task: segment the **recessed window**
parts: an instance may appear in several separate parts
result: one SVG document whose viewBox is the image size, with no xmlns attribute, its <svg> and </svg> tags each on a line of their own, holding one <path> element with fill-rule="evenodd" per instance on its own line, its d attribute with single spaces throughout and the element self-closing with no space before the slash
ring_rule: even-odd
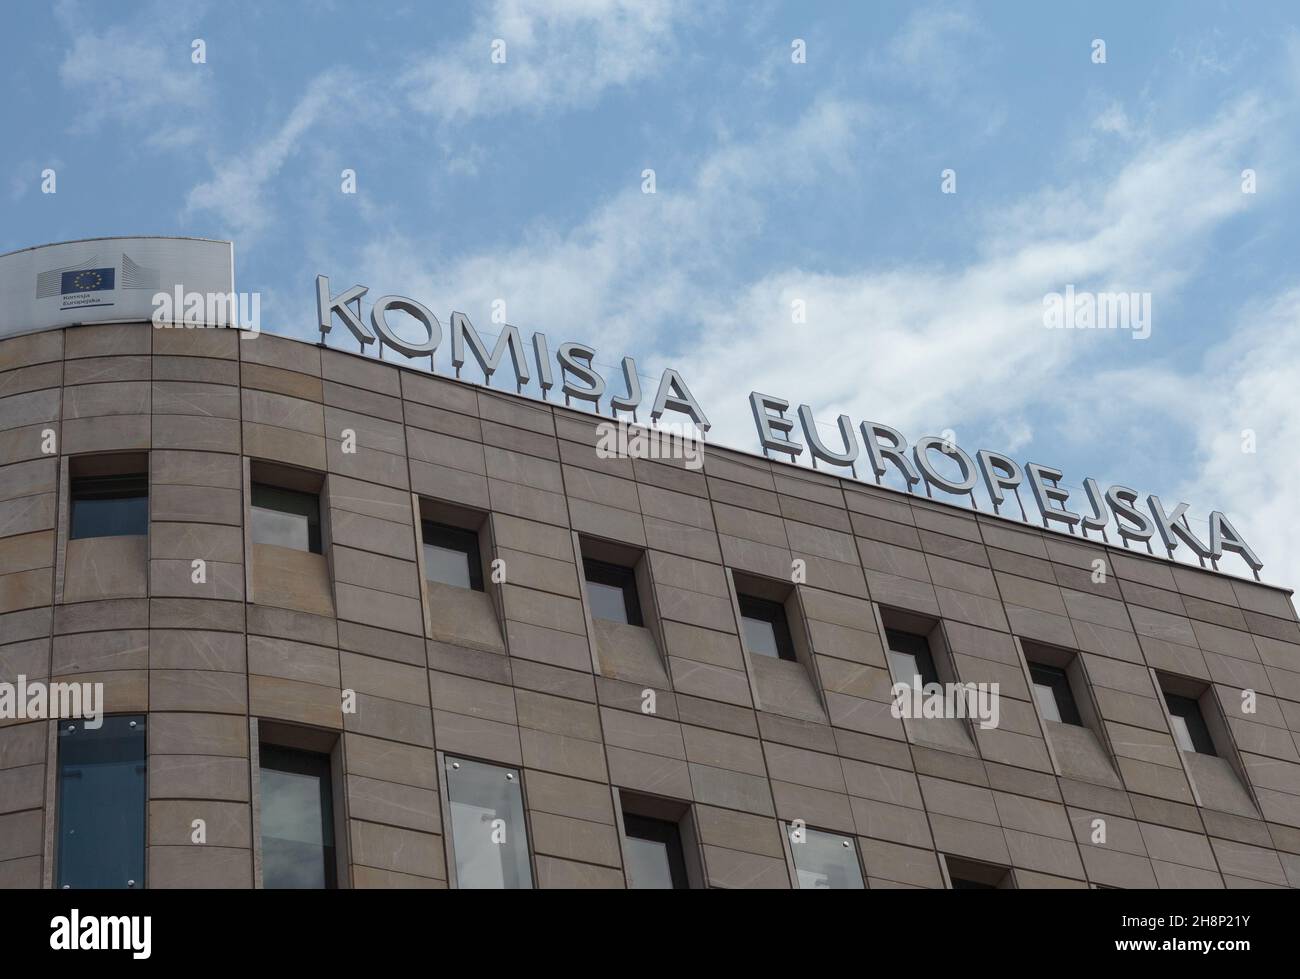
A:
<svg viewBox="0 0 1300 979">
<path fill-rule="evenodd" d="M 745 636 L 746 646 L 751 653 L 792 661 L 797 660 L 784 607 L 781 603 L 745 595 L 737 595 Z"/>
<path fill-rule="evenodd" d="M 426 580 L 478 591 L 484 591 L 478 535 L 473 531 L 428 520 L 422 520 L 422 530 L 425 565 Z"/>
<path fill-rule="evenodd" d="M 893 629 L 886 629 L 887 655 L 891 675 L 895 682 L 912 686 L 919 675 L 922 685 L 939 682 L 928 640 L 925 636 Z"/>
<path fill-rule="evenodd" d="M 71 514 L 69 536 L 73 539 L 146 535 L 148 531 L 148 477 L 144 474 L 118 474 L 114 475 L 75 476 L 70 479 Z"/>
<path fill-rule="evenodd" d="M 531 888 L 532 883 L 522 794 L 517 770 L 448 756 L 445 762 L 446 784 L 451 813 L 451 840 L 455 858 L 457 887 L 467 889 L 506 889 Z"/>
<path fill-rule="evenodd" d="M 1168 709 L 1175 740 L 1181 751 L 1210 755 L 1217 754 L 1198 701 L 1194 698 L 1164 692 L 1164 695 Z"/>
<path fill-rule="evenodd" d="M 638 626 L 643 625 L 634 569 L 585 557 L 583 561 L 587 595 L 592 614 L 596 618 Z"/>
<path fill-rule="evenodd" d="M 253 481 L 251 488 L 251 529 L 253 542 L 321 554 L 322 550 L 319 495 Z"/>
<path fill-rule="evenodd" d="M 796 869 L 799 887 L 803 889 L 865 889 L 855 842 L 850 836 L 803 828 L 792 828 L 789 834 L 792 854 Z"/>
<path fill-rule="evenodd" d="M 143 888 L 145 868 L 146 756 L 145 719 L 143 715 L 104 716 L 100 728 L 89 728 L 81 718 L 59 722 L 58 767 L 58 799 L 57 886 L 76 888 Z"/>
<path fill-rule="evenodd" d="M 635 889 L 685 889 L 689 887 L 679 826 L 673 822 L 636 815 L 625 812 L 623 816 L 626 841 L 628 887 Z"/>
<path fill-rule="evenodd" d="M 1015 886 L 1009 870 L 1005 867 L 952 857 L 944 856 L 952 889 L 1010 889 Z"/>
<path fill-rule="evenodd" d="M 1044 719 L 1078 726 L 1082 725 L 1066 671 L 1056 666 L 1031 662 L 1028 664 L 1033 684 L 1034 695 Z"/>
<path fill-rule="evenodd" d="M 268 889 L 323 889 L 336 887 L 336 874 L 330 760 L 327 755 L 263 744 L 260 748 L 260 797 L 263 886 Z"/>
</svg>

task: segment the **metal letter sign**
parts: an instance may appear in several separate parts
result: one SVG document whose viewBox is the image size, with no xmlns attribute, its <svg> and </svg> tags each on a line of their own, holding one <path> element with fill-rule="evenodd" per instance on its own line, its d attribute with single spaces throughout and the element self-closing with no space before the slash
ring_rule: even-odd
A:
<svg viewBox="0 0 1300 979">
<path fill-rule="evenodd" d="M 1024 521 L 1030 521 L 1019 489 L 1027 484 L 1044 527 L 1086 537 L 1096 531 L 1106 540 L 1111 521 L 1124 546 L 1143 545 L 1150 554 L 1157 535 L 1170 558 L 1184 545 L 1203 567 L 1208 560 L 1216 571 L 1225 552 L 1239 555 L 1259 580 L 1261 561 L 1221 511 L 1211 512 L 1206 542 L 1193 531 L 1187 518 L 1188 504 L 1179 502 L 1170 512 L 1155 495 L 1147 495 L 1145 509 L 1139 508 L 1139 494 L 1126 486 L 1113 485 L 1103 492 L 1095 479 L 1085 478 L 1077 511 L 1071 508 L 1071 492 L 1061 485 L 1062 471 L 1039 463 L 1021 464 L 1001 453 L 982 448 L 972 456 L 946 437 L 925 436 L 909 447 L 906 437 L 886 424 L 862 420 L 856 432 L 847 414 L 837 417 L 838 438 L 828 445 L 818 432 L 811 406 L 801 403 L 794 417 L 788 400 L 751 391 L 750 405 L 763 453 L 778 452 L 797 460 L 807 446 L 812 464 L 849 468 L 856 479 L 858 459 L 864 459 L 878 485 L 892 468 L 912 493 L 923 483 L 926 491 L 968 497 L 977 510 L 976 487 L 981 485 L 996 515 L 1013 495 Z M 527 346 L 515 326 L 504 324 L 491 350 L 463 313 L 451 313 L 452 366 L 457 379 L 469 358 L 476 361 L 486 384 L 504 367 L 507 352 L 518 392 L 535 379 L 544 401 L 557 383 L 567 402 L 588 402 L 599 413 L 603 398 L 612 417 L 626 411 L 635 420 L 644 395 L 634 359 L 624 356 L 621 364 L 623 395 L 610 388 L 596 367 L 596 350 L 579 342 L 561 343 L 552 362 L 547 335 L 535 332 Z M 318 318 L 322 344 L 337 315 L 365 351 L 374 340 L 410 358 L 430 357 L 430 368 L 443 336 L 440 323 L 423 304 L 402 296 L 385 296 L 374 303 L 367 326 L 361 305 L 368 288 L 359 284 L 332 296 L 328 277 L 317 276 Z M 685 415 L 702 434 L 710 429 L 710 422 L 677 370 L 664 369 L 648 415 L 657 424 L 668 410 Z M 389 323 L 389 312 L 405 313 L 422 327 L 426 338 L 415 343 L 402 338 Z M 796 426 L 803 430 L 804 443 L 795 439 Z"/>
</svg>

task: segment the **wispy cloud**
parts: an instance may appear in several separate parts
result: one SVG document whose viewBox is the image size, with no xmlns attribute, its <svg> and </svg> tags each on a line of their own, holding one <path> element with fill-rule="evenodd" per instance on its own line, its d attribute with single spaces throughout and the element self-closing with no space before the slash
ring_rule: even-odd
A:
<svg viewBox="0 0 1300 979">
<path fill-rule="evenodd" d="M 406 69 L 400 80 L 410 107 L 423 114 L 458 121 L 518 110 L 534 112 L 591 105 L 607 90 L 649 77 L 664 68 L 676 41 L 675 30 L 692 6 L 680 0 L 497 0 L 477 15 L 473 26 L 463 38 Z"/>
<path fill-rule="evenodd" d="M 368 86 L 349 72 L 338 69 L 316 77 L 277 130 L 258 142 L 252 151 L 240 154 L 219 154 L 214 157 L 212 178 L 194 187 L 187 196 L 185 210 L 187 218 L 205 212 L 215 213 L 223 222 L 226 233 L 233 234 L 248 243 L 276 219 L 277 210 L 268 199 L 266 185 L 275 179 L 290 158 L 311 148 L 305 137 L 327 117 L 348 118 L 349 108 L 364 104 L 372 114 L 378 109 L 365 96 Z"/>
<path fill-rule="evenodd" d="M 191 40 L 207 4 L 193 0 L 169 0 L 152 3 L 126 22 L 113 25 L 99 33 L 87 27 L 101 8 L 71 0 L 61 0 L 55 14 L 72 41 L 58 68 L 61 82 L 75 93 L 82 108 L 75 120 L 80 129 L 92 129 L 109 120 L 146 131 L 147 144 L 160 147 L 186 147 L 201 141 L 204 133 L 190 122 L 195 111 L 209 102 L 210 94 L 205 66 L 191 63 Z"/>
</svg>

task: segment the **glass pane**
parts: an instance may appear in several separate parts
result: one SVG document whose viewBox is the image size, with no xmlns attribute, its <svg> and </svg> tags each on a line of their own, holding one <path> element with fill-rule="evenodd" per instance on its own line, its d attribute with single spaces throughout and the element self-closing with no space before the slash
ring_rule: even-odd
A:
<svg viewBox="0 0 1300 979">
<path fill-rule="evenodd" d="M 328 757 L 264 745 L 261 750 L 260 790 L 263 879 L 265 888 L 321 889 L 334 886 L 335 875 Z"/>
<path fill-rule="evenodd" d="M 1034 683 L 1034 689 L 1035 697 L 1045 720 L 1061 722 L 1061 718 L 1055 694 L 1052 687 L 1044 684 Z"/>
<path fill-rule="evenodd" d="M 458 887 L 466 889 L 530 888 L 532 884 L 522 798 L 518 772 L 512 769 L 447 757 L 446 774 Z"/>
<path fill-rule="evenodd" d="M 794 832 L 790 833 L 791 848 L 801 889 L 861 889 L 865 887 L 857 857 L 856 847 L 851 838 L 804 828 L 802 842 L 796 842 Z"/>
<path fill-rule="evenodd" d="M 1196 750 L 1187 722 L 1183 717 L 1176 715 L 1171 715 L 1171 722 L 1175 740 L 1180 750 L 1188 752 L 1195 752 Z"/>
<path fill-rule="evenodd" d="M 71 485 L 71 517 L 69 534 L 71 539 L 124 536 L 142 536 L 147 534 L 148 518 L 147 477 L 142 475 L 119 475 L 115 476 L 74 478 Z"/>
<path fill-rule="evenodd" d="M 144 886 L 145 858 L 146 751 L 144 716 L 104 716 L 101 728 L 89 729 L 81 719 L 59 722 L 58 842 L 57 877 L 59 887 L 92 888 L 120 888 Z"/>
<path fill-rule="evenodd" d="M 305 551 L 310 551 L 310 526 L 307 516 L 280 511 L 256 506 L 251 507 L 252 520 L 252 538 L 255 543 L 273 545 Z"/>
<path fill-rule="evenodd" d="M 627 607 L 623 588 L 589 580 L 585 583 L 593 617 L 627 624 Z"/>
<path fill-rule="evenodd" d="M 465 552 L 426 543 L 424 547 L 425 564 L 427 580 L 467 589 L 472 587 L 468 555 Z"/>
<path fill-rule="evenodd" d="M 779 658 L 779 649 L 773 624 L 769 621 L 748 617 L 742 617 L 745 634 L 746 645 L 750 652 Z"/>
<path fill-rule="evenodd" d="M 627 849 L 629 886 L 634 889 L 674 889 L 668 843 L 629 836 L 627 840 Z"/>
<path fill-rule="evenodd" d="M 921 676 L 920 668 L 914 655 L 889 649 L 887 655 L 891 674 L 895 682 L 913 686 L 918 682 L 917 678 Z"/>
</svg>

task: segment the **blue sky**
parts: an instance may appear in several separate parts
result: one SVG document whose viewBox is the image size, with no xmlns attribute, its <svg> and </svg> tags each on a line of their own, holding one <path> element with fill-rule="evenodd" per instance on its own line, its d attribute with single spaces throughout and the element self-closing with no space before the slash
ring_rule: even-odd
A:
<svg viewBox="0 0 1300 979">
<path fill-rule="evenodd" d="M 6 139 L 0 146 L 0 250 L 95 235 L 180 234 L 234 239 L 237 288 L 261 293 L 264 329 L 314 339 L 314 276 L 417 297 L 444 319 L 461 309 L 487 333 L 491 301 L 505 298 L 510 323 L 596 346 L 609 377 L 628 353 L 649 378 L 675 365 L 711 415 L 717 442 L 755 448 L 746 395 L 753 389 L 812 404 L 829 437 L 838 413 L 891 424 L 913 438 L 950 429 L 969 451 L 987 447 L 1064 469 L 1069 487 L 1090 476 L 1192 504 L 1192 527 L 1203 535 L 1209 509 L 1223 509 L 1264 560 L 1266 581 L 1300 584 L 1300 525 L 1291 511 L 1300 495 L 1300 270 L 1296 269 L 1300 119 L 1300 30 L 1290 3 L 751 3 L 590 0 L 436 4 L 236 3 L 10 4 L 0 49 Z M 1065 287 L 1151 293 L 1152 334 L 1140 342 L 1124 331 L 1047 331 L 1042 296 Z M 358 193 L 340 193 L 342 169 L 356 170 Z M 56 169 L 58 193 L 41 194 L 40 173 Z M 957 193 L 940 193 L 940 172 L 956 170 Z M 643 169 L 656 170 L 656 194 L 641 193 Z M 1256 171 L 1257 193 L 1241 193 L 1243 169 Z M 205 41 L 207 64 L 191 63 L 193 39 Z M 790 322 L 794 299 L 807 303 L 807 323 Z M 807 63 L 791 63 L 793 39 L 806 42 Z M 492 64 L 491 43 L 506 41 L 506 64 Z M 1106 63 L 1092 62 L 1093 39 L 1106 42 Z M 1257 452 L 1242 452 L 1244 429 L 1255 432 Z"/>
</svg>

